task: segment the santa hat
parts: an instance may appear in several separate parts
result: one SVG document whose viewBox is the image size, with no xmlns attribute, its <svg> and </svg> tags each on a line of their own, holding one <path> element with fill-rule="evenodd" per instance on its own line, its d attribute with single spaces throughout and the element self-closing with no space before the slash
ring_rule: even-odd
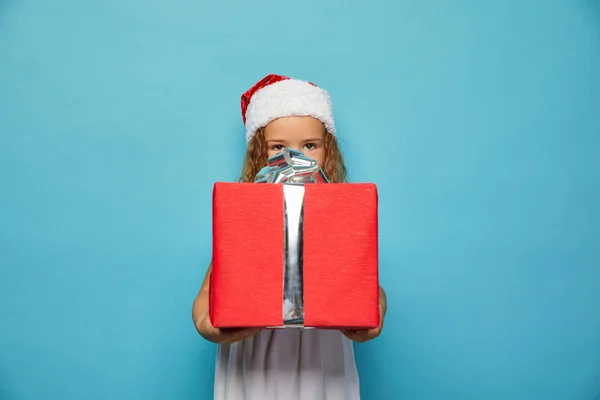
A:
<svg viewBox="0 0 600 400">
<path fill-rule="evenodd" d="M 288 116 L 311 116 L 321 121 L 328 132 L 335 135 L 334 121 L 330 96 L 328 92 L 312 83 L 283 76 L 271 74 L 264 78 L 242 95 L 241 100 L 242 115 L 246 130 L 246 143 L 250 141 L 258 129 L 262 128 L 275 119 Z"/>
</svg>

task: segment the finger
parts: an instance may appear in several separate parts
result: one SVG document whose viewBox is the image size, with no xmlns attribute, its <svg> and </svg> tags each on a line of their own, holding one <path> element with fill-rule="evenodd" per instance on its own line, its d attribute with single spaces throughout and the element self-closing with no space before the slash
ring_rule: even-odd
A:
<svg viewBox="0 0 600 400">
<path fill-rule="evenodd" d="M 228 328 L 220 329 L 213 326 L 208 315 L 201 322 L 201 331 L 203 336 L 212 342 L 224 344 L 227 343 L 232 343 L 243 339 L 247 335 L 253 334 L 250 332 L 244 332 L 249 330 L 246 328 Z"/>
<path fill-rule="evenodd" d="M 371 330 L 345 330 L 341 332 L 352 340 L 360 343 L 365 342 L 374 338 L 378 336 L 378 329 Z"/>
<path fill-rule="evenodd" d="M 353 341 L 360 342 L 364 341 L 361 334 L 360 335 L 360 331 L 354 330 L 343 330 L 342 333 L 348 338 Z"/>
</svg>

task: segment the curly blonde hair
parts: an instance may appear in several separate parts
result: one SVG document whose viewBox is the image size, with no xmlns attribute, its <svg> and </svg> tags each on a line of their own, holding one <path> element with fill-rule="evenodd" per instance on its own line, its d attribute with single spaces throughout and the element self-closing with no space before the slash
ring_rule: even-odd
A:
<svg viewBox="0 0 600 400">
<path fill-rule="evenodd" d="M 241 175 L 240 182 L 253 182 L 260 169 L 267 165 L 268 161 L 268 151 L 264 135 L 264 128 L 260 128 L 249 142 L 247 149 Z M 336 137 L 330 133 L 326 131 L 324 141 L 324 148 L 325 154 L 323 167 L 323 171 L 331 183 L 343 183 L 347 182 L 347 173 L 342 154 L 339 148 Z"/>
</svg>

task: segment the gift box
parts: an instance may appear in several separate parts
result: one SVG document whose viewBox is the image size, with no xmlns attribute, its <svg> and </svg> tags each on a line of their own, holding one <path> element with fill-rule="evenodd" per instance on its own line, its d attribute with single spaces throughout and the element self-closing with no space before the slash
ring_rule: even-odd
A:
<svg viewBox="0 0 600 400">
<path fill-rule="evenodd" d="M 213 254 L 210 290 L 210 316 L 212 324 L 218 328 L 247 327 L 293 327 L 342 329 L 346 328 L 367 329 L 379 326 L 378 232 L 377 187 L 373 184 L 324 183 L 326 178 L 313 162 L 298 153 L 287 151 L 271 161 L 267 171 L 262 170 L 256 180 L 268 184 L 246 183 L 215 183 L 213 193 Z"/>
</svg>

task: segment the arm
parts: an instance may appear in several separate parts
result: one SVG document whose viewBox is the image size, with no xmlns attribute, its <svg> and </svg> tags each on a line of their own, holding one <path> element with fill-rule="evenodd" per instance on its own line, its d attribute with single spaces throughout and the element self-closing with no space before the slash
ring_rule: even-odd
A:
<svg viewBox="0 0 600 400">
<path fill-rule="evenodd" d="M 254 335 L 260 331 L 260 329 L 219 329 L 214 327 L 210 321 L 209 308 L 210 278 L 212 271 L 212 262 L 209 266 L 200 290 L 193 303 L 192 312 L 192 317 L 196 328 L 199 334 L 205 339 L 214 343 L 225 344 L 236 342 Z"/>
<path fill-rule="evenodd" d="M 192 317 L 196 328 L 202 336 L 201 322 L 208 316 L 209 312 L 209 298 L 210 278 L 212 271 L 212 262 L 208 268 L 207 272 L 205 276 L 199 292 L 196 297 L 193 303 L 192 312 Z"/>
<path fill-rule="evenodd" d="M 384 320 L 385 316 L 387 312 L 387 297 L 385 292 L 381 286 L 379 286 L 379 302 L 380 320 L 380 324 L 378 328 L 367 330 L 345 330 L 341 332 L 352 340 L 358 342 L 363 342 L 371 340 L 379 336 L 383 328 Z"/>
</svg>

